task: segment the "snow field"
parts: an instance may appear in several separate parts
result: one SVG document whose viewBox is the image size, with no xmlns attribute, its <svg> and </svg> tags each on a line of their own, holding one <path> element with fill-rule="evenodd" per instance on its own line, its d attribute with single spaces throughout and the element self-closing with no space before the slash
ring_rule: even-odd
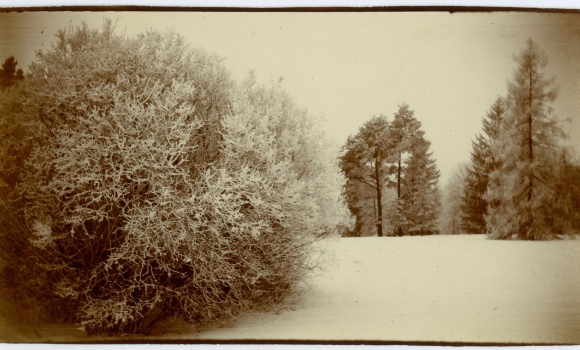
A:
<svg viewBox="0 0 580 350">
<path fill-rule="evenodd" d="M 483 235 L 460 235 L 456 236 L 333 238 L 324 242 L 330 258 L 324 271 L 313 278 L 300 299 L 277 313 L 255 312 L 232 322 L 224 322 L 220 328 L 198 329 L 181 321 L 168 319 L 156 324 L 150 336 L 112 337 L 102 335 L 89 337 L 75 325 L 6 325 L 3 314 L 10 311 L 4 305 L 0 313 L 0 338 L 5 341 L 60 342 L 109 342 L 193 341 L 200 342 L 248 340 L 301 341 L 403 341 L 493 343 L 535 343 L 580 344 L 580 240 L 540 242 L 487 240 Z"/>
<path fill-rule="evenodd" d="M 181 334 L 179 338 L 228 340 L 237 339 L 276 340 L 311 340 L 338 341 L 342 340 L 391 341 L 538 343 L 580 343 L 580 240 L 540 242 L 487 240 L 483 235 L 450 236 L 342 238 L 327 241 L 328 247 L 335 254 L 335 261 L 328 266 L 326 272 L 312 281 L 311 290 L 296 308 L 278 314 L 260 313 L 249 315 L 230 325 L 193 334 Z"/>
</svg>

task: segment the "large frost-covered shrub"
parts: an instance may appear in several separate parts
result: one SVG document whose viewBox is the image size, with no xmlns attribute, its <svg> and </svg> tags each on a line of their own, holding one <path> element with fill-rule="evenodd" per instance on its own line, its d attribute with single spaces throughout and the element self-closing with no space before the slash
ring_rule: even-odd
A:
<svg viewBox="0 0 580 350">
<path fill-rule="evenodd" d="M 174 313 L 191 322 L 209 322 L 280 301 L 291 292 L 314 264 L 308 243 L 332 233 L 345 215 L 341 189 L 344 182 L 331 147 L 324 142 L 319 127 L 278 88 L 258 88 L 250 81 L 235 87 L 217 58 L 187 47 L 178 34 L 149 32 L 132 39 L 116 36 L 108 20 L 101 32 L 82 27 L 59 33 L 57 44 L 30 67 L 30 76 L 25 79 L 29 115 L 37 116 L 32 146 L 18 169 L 20 177 L 12 186 L 16 195 L 14 210 L 23 223 L 28 265 L 21 267 L 17 255 L 10 260 L 20 286 L 32 299 L 41 300 L 49 314 L 86 325 L 90 332 L 112 331 L 143 332 L 155 319 Z M 10 241 L 15 231 L 3 232 L 4 241 Z"/>
<path fill-rule="evenodd" d="M 248 173 L 259 177 L 262 190 L 249 189 L 248 196 L 261 198 L 257 202 L 250 199 L 249 204 L 255 213 L 261 212 L 263 206 L 265 214 L 274 215 L 272 229 L 296 239 L 304 244 L 308 241 L 307 237 L 324 237 L 331 233 L 340 225 L 346 224 L 347 210 L 343 200 L 342 192 L 345 180 L 338 166 L 338 149 L 327 142 L 319 121 L 297 108 L 288 95 L 279 86 L 271 85 L 269 87 L 257 86 L 252 74 L 237 88 L 232 100 L 232 110 L 223 121 L 224 131 L 221 170 L 239 176 Z"/>
</svg>

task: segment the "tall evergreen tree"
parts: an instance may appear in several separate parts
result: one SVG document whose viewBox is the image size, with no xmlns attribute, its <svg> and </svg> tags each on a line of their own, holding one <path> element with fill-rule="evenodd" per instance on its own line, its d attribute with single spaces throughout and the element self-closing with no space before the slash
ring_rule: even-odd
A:
<svg viewBox="0 0 580 350">
<path fill-rule="evenodd" d="M 548 238 L 554 234 L 550 216 L 542 209 L 546 203 L 554 202 L 555 193 L 552 185 L 555 183 L 559 147 L 558 142 L 565 135 L 553 116 L 550 104 L 558 96 L 553 78 L 546 78 L 544 71 L 547 64 L 547 56 L 532 39 L 528 39 L 525 49 L 514 58 L 518 65 L 512 81 L 508 85 L 507 113 L 502 125 L 498 139 L 491 144 L 492 153 L 500 158 L 501 166 L 490 174 L 488 190 L 485 199 L 489 202 L 498 203 L 489 207 L 486 222 L 490 237 L 502 239 L 525 239 L 532 240 Z"/>
<path fill-rule="evenodd" d="M 473 148 L 471 155 L 471 167 L 467 168 L 467 173 L 464 191 L 462 198 L 461 210 L 462 216 L 462 225 L 461 229 L 466 233 L 486 233 L 485 216 L 488 204 L 484 197 L 487 190 L 489 174 L 499 166 L 498 161 L 491 152 L 490 143 L 498 137 L 500 128 L 501 121 L 506 111 L 505 102 L 502 98 L 498 97 L 492 105 L 486 116 L 482 121 L 483 125 L 483 134 L 476 135 L 476 140 L 472 142 Z"/>
<path fill-rule="evenodd" d="M 418 136 L 418 132 L 420 128 L 421 124 L 414 116 L 414 111 L 409 109 L 409 105 L 403 103 L 399 108 L 398 112 L 395 114 L 394 119 L 390 126 L 391 142 L 390 146 L 396 157 L 395 164 L 391 166 L 390 173 L 394 175 L 395 183 L 390 185 L 395 185 L 397 192 L 397 196 L 391 212 L 389 212 L 389 219 L 395 227 L 396 233 L 400 237 L 403 233 L 402 227 L 407 224 L 402 211 L 402 180 L 404 161 L 412 151 L 412 147 Z"/>
<path fill-rule="evenodd" d="M 407 221 L 404 230 L 406 234 L 432 234 L 436 232 L 437 228 L 438 210 L 440 206 L 440 196 L 437 184 L 440 175 L 436 166 L 436 162 L 432 157 L 432 152 L 428 152 L 430 146 L 430 142 L 423 138 L 424 131 L 417 131 L 418 136 L 413 144 L 411 152 L 411 156 L 407 159 L 404 171 L 402 202 L 403 214 Z"/>
<path fill-rule="evenodd" d="M 344 147 L 344 153 L 341 158 L 341 167 L 347 178 L 347 186 L 357 186 L 354 184 L 362 184 L 372 191 L 373 201 L 376 206 L 375 214 L 377 235 L 383 237 L 383 205 L 384 201 L 383 194 L 388 176 L 388 167 L 392 161 L 392 152 L 389 146 L 389 124 L 386 117 L 381 116 L 379 117 L 374 117 L 363 125 L 354 137 L 349 136 Z M 353 195 L 353 191 L 347 189 L 347 199 L 351 210 L 357 219 L 356 227 L 361 228 L 361 209 L 354 204 L 357 202 Z"/>
</svg>

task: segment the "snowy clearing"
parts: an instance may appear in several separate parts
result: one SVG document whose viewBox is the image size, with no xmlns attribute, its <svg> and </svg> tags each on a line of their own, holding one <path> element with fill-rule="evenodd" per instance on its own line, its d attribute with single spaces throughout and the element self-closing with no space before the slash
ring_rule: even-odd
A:
<svg viewBox="0 0 580 350">
<path fill-rule="evenodd" d="M 253 313 L 221 327 L 198 331 L 179 322 L 160 322 L 150 337 L 123 337 L 118 340 L 143 341 L 181 340 L 186 341 L 268 340 L 319 341 L 389 341 L 515 343 L 580 343 L 580 240 L 541 242 L 487 240 L 483 235 L 473 236 L 438 236 L 390 238 L 340 238 L 329 240 L 328 245 L 335 258 L 323 274 L 313 279 L 310 290 L 304 295 L 302 302 L 278 313 Z M 88 337 L 74 326 L 69 328 L 54 326 L 17 331 L 22 336 L 29 332 L 34 338 L 29 341 L 115 341 L 109 337 Z M 12 338 L 14 330 L 8 327 L 2 329 L 2 339 Z"/>
</svg>

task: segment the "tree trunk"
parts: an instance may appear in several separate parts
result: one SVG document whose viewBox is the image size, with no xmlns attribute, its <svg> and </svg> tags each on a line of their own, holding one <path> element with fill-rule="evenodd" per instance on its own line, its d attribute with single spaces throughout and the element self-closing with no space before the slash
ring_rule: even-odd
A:
<svg viewBox="0 0 580 350">
<path fill-rule="evenodd" d="M 529 175 L 528 202 L 531 210 L 531 203 L 533 195 L 533 163 L 534 159 L 533 154 L 532 123 L 532 118 L 533 96 L 532 89 L 533 85 L 532 80 L 532 66 L 530 61 L 529 80 L 529 105 L 528 128 L 528 138 L 529 154 L 530 168 Z M 529 234 L 533 228 L 533 213 L 529 212 L 529 218 L 530 218 L 528 231 L 526 234 L 527 238 L 529 238 Z"/>
<path fill-rule="evenodd" d="M 375 221 L 375 225 L 377 228 L 378 223 L 377 216 L 377 205 L 376 200 L 373 200 L 373 212 L 374 216 L 373 217 Z"/>
<path fill-rule="evenodd" d="M 398 199 L 402 198 L 401 197 L 401 180 L 400 182 L 401 174 L 401 153 L 399 150 L 398 165 L 397 184 L 397 191 Z"/>
<path fill-rule="evenodd" d="M 402 154 L 401 156 L 401 151 L 399 151 L 398 163 L 397 176 L 397 192 L 398 198 L 397 204 L 398 206 L 399 205 L 401 196 L 401 160 Z M 402 236 L 402 227 L 399 225 L 397 229 L 397 234 L 398 236 Z M 397 211 L 399 208 L 397 205 Z"/>
<path fill-rule="evenodd" d="M 380 170 L 381 162 L 377 159 L 375 162 L 375 175 L 376 183 L 377 205 L 377 233 L 378 237 L 383 237 L 382 224 L 382 192 L 381 183 Z"/>
</svg>

